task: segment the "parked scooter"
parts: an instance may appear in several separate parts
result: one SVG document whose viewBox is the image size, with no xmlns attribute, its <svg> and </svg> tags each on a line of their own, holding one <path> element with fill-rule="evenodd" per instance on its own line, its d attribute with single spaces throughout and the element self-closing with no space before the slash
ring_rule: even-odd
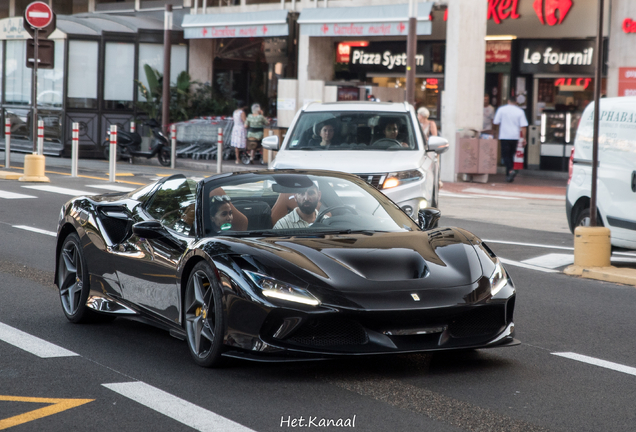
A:
<svg viewBox="0 0 636 432">
<path fill-rule="evenodd" d="M 117 160 L 128 158 L 131 164 L 133 161 L 133 157 L 145 157 L 149 159 L 156 155 L 161 165 L 166 166 L 170 166 L 171 162 L 171 154 L 169 142 L 163 133 L 159 124 L 156 120 L 152 119 L 144 122 L 144 124 L 150 127 L 152 132 L 152 140 L 150 146 L 150 151 L 141 151 L 142 138 L 138 133 L 121 130 L 117 130 Z M 106 159 L 110 158 L 110 138 L 108 134 L 103 144 L 103 152 Z"/>
</svg>

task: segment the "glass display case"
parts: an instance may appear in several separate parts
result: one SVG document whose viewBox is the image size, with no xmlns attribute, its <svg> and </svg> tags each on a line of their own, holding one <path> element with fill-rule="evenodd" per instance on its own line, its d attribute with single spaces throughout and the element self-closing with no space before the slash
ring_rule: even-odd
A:
<svg viewBox="0 0 636 432">
<path fill-rule="evenodd" d="M 582 112 L 564 111 L 550 111 L 546 110 L 541 114 L 540 131 L 541 152 L 540 169 L 559 171 L 567 171 L 568 163 L 569 158 L 577 128 L 581 117 Z"/>
</svg>

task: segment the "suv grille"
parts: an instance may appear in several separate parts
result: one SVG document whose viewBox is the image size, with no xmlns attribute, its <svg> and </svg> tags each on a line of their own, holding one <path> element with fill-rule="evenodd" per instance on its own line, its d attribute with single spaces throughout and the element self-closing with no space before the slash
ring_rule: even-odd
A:
<svg viewBox="0 0 636 432">
<path fill-rule="evenodd" d="M 357 174 L 359 177 L 377 189 L 382 189 L 382 185 L 387 175 L 385 174 Z"/>
</svg>

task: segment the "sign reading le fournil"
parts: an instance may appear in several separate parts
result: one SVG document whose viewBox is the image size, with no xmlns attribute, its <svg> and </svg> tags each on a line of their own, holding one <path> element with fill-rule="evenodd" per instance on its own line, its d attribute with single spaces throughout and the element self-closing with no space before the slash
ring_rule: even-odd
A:
<svg viewBox="0 0 636 432">
<path fill-rule="evenodd" d="M 594 70 L 594 41 L 582 40 L 564 40 L 560 41 L 550 40 L 548 41 L 522 41 L 520 44 L 520 61 L 519 68 L 521 73 L 560 73 L 593 74 Z"/>
</svg>

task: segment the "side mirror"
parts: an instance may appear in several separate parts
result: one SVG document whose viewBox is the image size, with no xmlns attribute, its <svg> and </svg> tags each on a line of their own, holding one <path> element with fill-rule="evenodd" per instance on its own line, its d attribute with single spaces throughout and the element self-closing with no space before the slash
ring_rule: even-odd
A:
<svg viewBox="0 0 636 432">
<path fill-rule="evenodd" d="M 437 136 L 430 136 L 428 139 L 428 147 L 429 151 L 433 151 L 437 153 L 437 154 L 441 154 L 445 152 L 449 149 L 449 144 L 447 139 Z"/>
<path fill-rule="evenodd" d="M 133 225 L 132 230 L 134 234 L 141 238 L 152 239 L 156 239 L 164 237 L 167 235 L 167 231 L 163 225 L 159 221 L 154 220 L 150 221 L 145 221 L 139 222 Z"/>
<path fill-rule="evenodd" d="M 418 223 L 422 230 L 427 230 L 432 229 L 437 227 L 439 220 L 441 216 L 441 211 L 435 208 L 426 208 L 418 211 Z"/>
<path fill-rule="evenodd" d="M 271 150 L 278 151 L 279 149 L 279 137 L 275 135 L 271 135 L 273 136 L 268 136 L 263 138 L 261 142 L 262 147 L 266 149 Z"/>
</svg>

